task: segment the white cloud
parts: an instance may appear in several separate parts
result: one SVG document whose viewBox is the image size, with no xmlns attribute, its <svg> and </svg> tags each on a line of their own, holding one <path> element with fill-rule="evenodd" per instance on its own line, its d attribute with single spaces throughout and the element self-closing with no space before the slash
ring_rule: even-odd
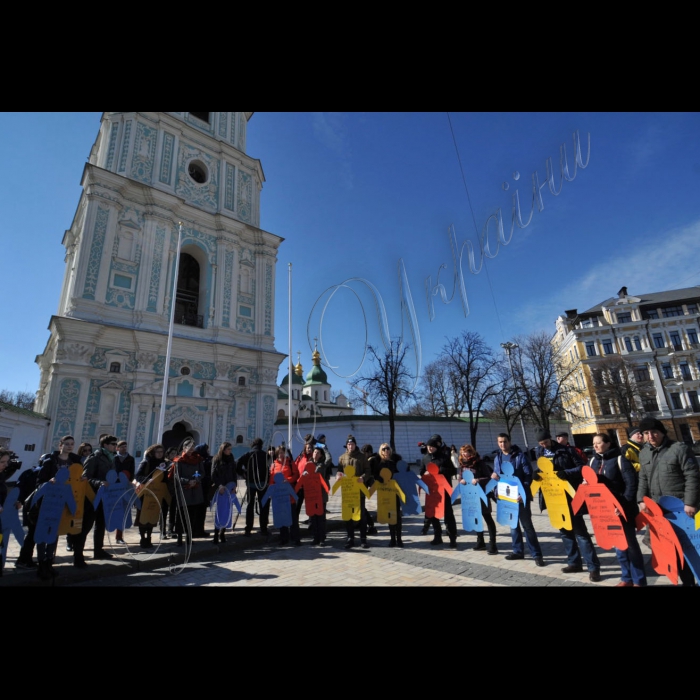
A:
<svg viewBox="0 0 700 700">
<path fill-rule="evenodd" d="M 639 295 L 688 287 L 700 284 L 700 272 L 695 261 L 700 260 L 700 220 L 686 226 L 651 235 L 646 240 L 638 238 L 635 252 L 626 252 L 624 256 L 613 256 L 604 263 L 596 262 L 592 268 L 546 298 L 533 299 L 519 309 L 513 309 L 513 315 L 523 327 L 522 333 L 541 328 L 554 332 L 554 320 L 567 309 L 586 310 L 614 296 L 622 286 L 627 286 L 630 295 Z"/>
<path fill-rule="evenodd" d="M 312 116 L 312 124 L 315 135 L 322 144 L 337 157 L 339 168 L 339 177 L 345 189 L 353 189 L 353 179 L 351 149 L 344 117 L 342 113 L 334 113 L 314 112 Z"/>
</svg>

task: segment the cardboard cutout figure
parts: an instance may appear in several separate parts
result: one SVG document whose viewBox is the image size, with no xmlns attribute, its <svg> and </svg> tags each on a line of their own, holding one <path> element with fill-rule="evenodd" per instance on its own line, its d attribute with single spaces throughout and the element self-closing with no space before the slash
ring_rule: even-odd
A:
<svg viewBox="0 0 700 700">
<path fill-rule="evenodd" d="M 411 471 L 409 466 L 404 460 L 400 460 L 397 464 L 398 473 L 394 474 L 393 478 L 405 494 L 406 502 L 401 504 L 402 516 L 415 515 L 422 515 L 422 507 L 419 493 L 417 489 L 420 488 L 424 490 L 426 494 L 429 494 L 429 488 L 415 473 Z"/>
<path fill-rule="evenodd" d="M 497 501 L 497 523 L 513 529 L 517 527 L 519 516 L 519 506 L 518 495 L 522 500 L 523 504 L 527 502 L 527 493 L 519 478 L 515 477 L 512 463 L 504 461 L 501 466 L 501 475 L 499 480 L 491 479 L 485 490 L 487 494 L 496 489 Z"/>
<path fill-rule="evenodd" d="M 428 487 L 430 491 L 426 497 L 425 512 L 426 518 L 435 518 L 440 519 L 444 518 L 445 492 L 450 495 L 453 493 L 453 488 L 444 476 L 439 473 L 439 468 L 437 464 L 431 462 L 427 466 L 426 472 L 421 477 Z"/>
<path fill-rule="evenodd" d="M 132 526 L 131 506 L 135 488 L 126 473 L 110 470 L 106 476 L 107 486 L 100 486 L 93 502 L 95 509 L 102 503 L 105 517 L 105 525 L 106 531 L 111 532 L 115 530 L 126 530 Z M 136 500 L 135 504 L 139 509 L 141 505 L 141 500 Z"/>
<path fill-rule="evenodd" d="M 392 477 L 392 471 L 385 467 L 380 470 L 380 475 L 383 481 L 375 480 L 370 489 L 370 496 L 377 492 L 377 522 L 385 524 L 396 525 L 398 521 L 397 516 L 397 495 L 402 502 L 406 503 L 406 497 L 399 485 Z"/>
<path fill-rule="evenodd" d="M 344 477 L 338 478 L 334 484 L 332 490 L 333 495 L 340 487 L 341 491 L 341 516 L 343 520 L 352 520 L 359 521 L 361 518 L 361 503 L 360 494 L 364 493 L 367 498 L 371 497 L 369 491 L 366 486 L 355 477 L 355 468 L 352 464 L 345 467 L 345 473 Z"/>
<path fill-rule="evenodd" d="M 675 586 L 678 582 L 678 558 L 682 568 L 684 564 L 683 550 L 671 522 L 665 518 L 661 506 L 645 495 L 643 500 L 647 510 L 639 513 L 636 518 L 637 530 L 642 529 L 645 525 L 649 525 L 652 556 L 652 568 L 661 575 L 666 575 Z"/>
<path fill-rule="evenodd" d="M 31 505 L 41 502 L 34 538 L 36 544 L 52 544 L 56 542 L 58 537 L 58 530 L 64 507 L 68 507 L 71 513 L 75 513 L 76 505 L 71 488 L 67 481 L 69 477 L 69 472 L 67 468 L 63 467 L 57 471 L 53 481 L 46 482 L 38 489 L 33 498 Z"/>
<path fill-rule="evenodd" d="M 167 481 L 167 470 L 163 469 L 157 468 L 146 482 L 137 486 L 137 493 L 141 501 L 139 520 L 139 524 L 144 526 L 149 525 L 155 525 L 159 523 L 162 510 L 163 500 L 170 505 L 172 501 L 172 497 L 168 488 Z"/>
<path fill-rule="evenodd" d="M 83 465 L 79 463 L 75 463 L 68 467 L 69 477 L 68 483 L 72 490 L 76 505 L 76 509 L 75 514 L 71 514 L 68 509 L 64 509 L 59 528 L 58 535 L 71 534 L 78 534 L 82 533 L 85 498 L 94 503 L 95 494 L 92 487 L 87 479 L 82 479 L 83 469 Z"/>
<path fill-rule="evenodd" d="M 572 523 L 569 506 L 566 496 L 567 493 L 573 498 L 576 494 L 575 488 L 566 480 L 559 478 L 554 470 L 554 466 L 552 460 L 546 457 L 540 457 L 537 462 L 539 470 L 538 474 L 542 480 L 533 480 L 531 484 L 531 490 L 533 498 L 541 488 L 551 523 L 554 528 L 572 530 Z"/>
<path fill-rule="evenodd" d="M 685 558 L 685 562 L 691 569 L 695 577 L 696 581 L 700 581 L 700 532 L 696 530 L 696 518 L 688 516 L 684 509 L 684 502 L 676 497 L 662 496 L 658 503 L 661 507 L 667 520 L 671 523 L 681 545 Z"/>
<path fill-rule="evenodd" d="M 210 507 L 215 509 L 215 514 L 214 523 L 216 530 L 232 528 L 233 522 L 233 506 L 235 506 L 239 514 L 241 513 L 241 506 L 235 493 L 237 484 L 234 480 L 225 485 L 226 492 L 221 494 L 217 487 L 215 493 L 210 503 Z"/>
<path fill-rule="evenodd" d="M 481 507 L 481 503 L 488 506 L 488 500 L 482 487 L 478 484 L 472 484 L 470 480 L 464 485 L 460 480 L 454 488 L 451 498 L 453 505 L 461 497 L 462 521 L 462 528 L 467 532 L 483 532 L 483 520 Z"/>
<path fill-rule="evenodd" d="M 274 474 L 274 481 L 267 489 L 260 504 L 263 505 L 270 499 L 273 517 L 273 524 L 275 528 L 292 527 L 292 503 L 290 499 L 297 501 L 298 497 L 290 483 L 285 478 L 281 472 Z"/>
<path fill-rule="evenodd" d="M 590 466 L 583 466 L 582 471 L 583 478 L 588 483 L 579 485 L 571 505 L 575 515 L 585 503 L 587 507 L 597 544 L 603 549 L 608 550 L 614 548 L 625 550 L 629 547 L 620 518 L 626 519 L 623 508 L 607 486 L 598 482 L 598 476 Z M 619 512 L 619 516 L 615 514 L 616 507 Z"/>
<path fill-rule="evenodd" d="M 19 487 L 13 487 L 8 493 L 5 501 L 5 505 L 0 516 L 1 527 L 0 528 L 0 534 L 3 538 L 0 542 L 0 547 L 3 551 L 3 560 L 6 559 L 10 533 L 13 534 L 16 540 L 20 546 L 24 544 L 25 533 L 20 518 L 21 509 L 15 507 L 19 494 Z"/>
<path fill-rule="evenodd" d="M 329 488 L 320 471 L 305 471 L 298 479 L 294 490 L 298 493 L 300 489 L 304 489 L 304 497 L 305 511 L 308 517 L 325 514 L 325 508 L 323 494 L 329 492 Z"/>
</svg>

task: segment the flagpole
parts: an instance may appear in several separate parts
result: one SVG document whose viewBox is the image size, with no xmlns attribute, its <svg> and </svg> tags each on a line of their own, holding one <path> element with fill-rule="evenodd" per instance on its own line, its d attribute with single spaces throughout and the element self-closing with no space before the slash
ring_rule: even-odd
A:
<svg viewBox="0 0 700 700">
<path fill-rule="evenodd" d="M 173 280 L 173 289 L 171 297 L 171 309 L 168 336 L 165 362 L 164 367 L 163 386 L 157 436 L 158 442 L 162 443 L 164 427 L 170 364 L 176 304 L 176 296 L 182 235 L 182 222 L 179 222 L 179 229 Z"/>
<path fill-rule="evenodd" d="M 292 452 L 292 413 L 293 409 L 292 394 L 292 379 L 293 375 L 292 360 L 292 263 L 288 263 L 288 304 L 289 348 L 288 363 L 289 367 L 288 376 L 288 390 L 289 404 L 288 427 L 288 437 L 287 441 L 288 449 Z"/>
</svg>

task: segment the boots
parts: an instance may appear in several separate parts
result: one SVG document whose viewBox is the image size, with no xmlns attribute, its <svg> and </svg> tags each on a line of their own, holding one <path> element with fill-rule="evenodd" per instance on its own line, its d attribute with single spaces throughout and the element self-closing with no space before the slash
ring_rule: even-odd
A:
<svg viewBox="0 0 700 700">
<path fill-rule="evenodd" d="M 214 544 L 218 544 L 219 542 L 219 534 L 218 530 L 214 532 L 213 542 Z"/>
<path fill-rule="evenodd" d="M 87 568 L 87 564 L 84 558 L 83 551 L 75 551 L 73 559 L 74 559 L 73 564 L 74 567 L 84 569 L 82 568 Z"/>
<path fill-rule="evenodd" d="M 486 550 L 486 546 L 485 542 L 484 535 L 483 533 L 478 533 L 477 536 L 477 540 L 476 544 L 473 548 L 473 550 L 478 551 Z"/>
<path fill-rule="evenodd" d="M 489 538 L 489 542 L 487 550 L 488 555 L 494 555 L 498 554 L 498 550 L 496 544 L 495 536 Z"/>
<path fill-rule="evenodd" d="M 398 531 L 396 537 L 396 546 L 400 548 L 403 548 L 402 536 L 400 531 Z"/>
<path fill-rule="evenodd" d="M 220 534 L 220 541 L 223 545 L 226 541 L 226 537 L 225 532 L 223 529 Z"/>
</svg>

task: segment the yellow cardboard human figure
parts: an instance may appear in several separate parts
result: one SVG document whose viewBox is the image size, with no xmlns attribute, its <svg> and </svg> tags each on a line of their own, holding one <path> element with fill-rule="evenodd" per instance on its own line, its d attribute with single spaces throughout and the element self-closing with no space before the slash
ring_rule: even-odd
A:
<svg viewBox="0 0 700 700">
<path fill-rule="evenodd" d="M 540 457 L 537 462 L 540 480 L 533 480 L 531 484 L 531 490 L 533 497 L 537 495 L 537 491 L 541 488 L 551 523 L 554 528 L 572 530 L 571 512 L 566 497 L 567 492 L 574 499 L 576 491 L 569 481 L 559 478 L 554 470 L 554 466 L 551 459 L 544 457 Z"/>
<path fill-rule="evenodd" d="M 141 525 L 156 525 L 159 521 L 162 509 L 162 502 L 171 503 L 172 498 L 165 479 L 166 472 L 156 469 L 151 478 L 137 488 L 137 493 L 142 499 L 142 503 L 138 522 Z"/>
<path fill-rule="evenodd" d="M 392 477 L 392 471 L 385 467 L 380 470 L 380 475 L 382 482 L 376 479 L 369 491 L 371 497 L 376 491 L 377 495 L 377 522 L 385 524 L 393 525 L 397 524 L 397 512 L 398 508 L 397 499 L 397 495 L 404 504 L 407 498 L 399 485 Z"/>
<path fill-rule="evenodd" d="M 58 535 L 73 534 L 80 534 L 82 530 L 84 510 L 85 498 L 89 499 L 91 503 L 95 500 L 95 492 L 87 479 L 82 479 L 83 469 L 83 464 L 76 463 L 71 465 L 68 469 L 70 475 L 67 483 L 70 485 L 76 505 L 75 515 L 71 513 L 67 506 L 64 508 L 59 525 L 58 531 Z"/>
<path fill-rule="evenodd" d="M 352 464 L 345 467 L 344 477 L 337 479 L 332 488 L 332 496 L 340 488 L 342 491 L 341 495 L 342 501 L 341 516 L 343 520 L 353 520 L 357 521 L 361 520 L 361 501 L 360 496 L 363 492 L 367 498 L 371 498 L 371 494 L 360 478 L 355 478 L 355 468 Z"/>
</svg>

